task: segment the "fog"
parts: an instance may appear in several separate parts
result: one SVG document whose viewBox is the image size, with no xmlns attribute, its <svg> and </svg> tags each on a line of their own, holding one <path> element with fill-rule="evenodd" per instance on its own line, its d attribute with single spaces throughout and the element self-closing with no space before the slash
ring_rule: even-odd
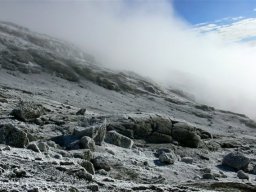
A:
<svg viewBox="0 0 256 192">
<path fill-rule="evenodd" d="M 26 0 L 22 1 L 0 1 L 0 19 L 23 25 L 41 33 L 45 33 L 74 43 L 82 48 L 87 52 L 94 55 L 97 61 L 103 65 L 118 70 L 130 70 L 147 77 L 149 77 L 165 86 L 176 86 L 195 95 L 197 101 L 220 108 L 247 114 L 253 118 L 256 117 L 256 91 L 255 87 L 256 83 L 255 69 L 256 59 L 255 49 L 244 44 L 225 42 L 216 34 L 200 34 L 192 30 L 193 27 L 180 18 L 174 13 L 171 1 L 56 1 Z"/>
</svg>

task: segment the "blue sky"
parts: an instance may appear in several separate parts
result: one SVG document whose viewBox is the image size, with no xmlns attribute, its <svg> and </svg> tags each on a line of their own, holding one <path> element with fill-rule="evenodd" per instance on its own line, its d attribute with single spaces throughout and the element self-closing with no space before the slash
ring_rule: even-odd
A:
<svg viewBox="0 0 256 192">
<path fill-rule="evenodd" d="M 203 23 L 208 22 L 214 22 L 215 20 L 219 20 L 224 18 L 231 17 L 232 18 L 242 16 L 246 18 L 251 17 L 256 17 L 256 11 L 253 10 L 256 8 L 256 0 L 173 0 L 173 4 L 176 14 L 180 16 L 190 23 L 193 24 Z"/>
</svg>

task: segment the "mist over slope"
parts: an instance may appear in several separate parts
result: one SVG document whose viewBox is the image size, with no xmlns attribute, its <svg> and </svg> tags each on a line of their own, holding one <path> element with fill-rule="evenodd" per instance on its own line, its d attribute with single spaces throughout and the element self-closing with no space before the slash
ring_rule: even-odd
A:
<svg viewBox="0 0 256 192">
<path fill-rule="evenodd" d="M 255 110 L 256 104 L 255 100 L 256 92 L 253 88 L 256 82 L 256 78 L 254 74 L 255 68 L 254 64 L 256 60 L 254 52 L 255 48 L 250 47 L 236 43 L 226 43 L 217 34 L 201 34 L 194 31 L 191 26 L 176 16 L 169 1 L 119 1 L 107 2 L 99 1 L 69 2 L 49 1 L 22 1 L 24 2 L 14 1 L 11 2 L 3 1 L 0 7 L 0 15 L 2 19 L 12 21 L 29 27 L 34 30 L 56 36 L 76 44 L 96 57 L 98 62 L 105 66 L 118 70 L 130 70 L 153 79 L 167 86 L 176 86 L 192 93 L 198 101 L 221 108 L 248 114 L 252 117 L 255 117 Z"/>
</svg>

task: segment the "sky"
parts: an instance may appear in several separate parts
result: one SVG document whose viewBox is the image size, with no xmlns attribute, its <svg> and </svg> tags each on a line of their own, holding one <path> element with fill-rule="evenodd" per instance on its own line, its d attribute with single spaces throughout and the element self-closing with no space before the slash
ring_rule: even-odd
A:
<svg viewBox="0 0 256 192">
<path fill-rule="evenodd" d="M 255 13 L 254 8 L 256 8 L 256 1 L 254 0 L 174 0 L 173 2 L 173 6 L 178 15 L 182 16 L 187 21 L 192 24 L 196 24 L 208 22 L 212 22 L 216 21 L 221 20 L 224 18 L 228 18 L 245 17 L 255 17 L 256 15 L 256 11 Z"/>
<path fill-rule="evenodd" d="M 0 20 L 10 21 L 29 28 L 34 31 L 50 35 L 73 43 L 88 53 L 93 54 L 98 63 L 114 70 L 129 70 L 150 78 L 164 86 L 178 88 L 193 94 L 198 102 L 210 105 L 214 107 L 246 114 L 256 119 L 256 88 L 256 78 L 255 74 L 256 68 L 256 20 L 255 16 L 256 1 L 250 0 L 152 0 L 50 0 L 0 0 Z"/>
</svg>

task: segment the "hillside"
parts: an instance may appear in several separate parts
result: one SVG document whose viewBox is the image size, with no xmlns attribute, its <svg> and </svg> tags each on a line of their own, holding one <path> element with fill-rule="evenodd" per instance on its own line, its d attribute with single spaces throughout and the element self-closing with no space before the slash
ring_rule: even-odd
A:
<svg viewBox="0 0 256 192">
<path fill-rule="evenodd" d="M 104 68 L 97 62 L 97 56 L 91 56 L 67 42 L 49 36 L 36 33 L 18 25 L 6 22 L 0 22 L 0 160 L 0 191 L 159 191 L 256 191 L 255 181 L 256 167 L 256 123 L 245 115 L 216 109 L 210 106 L 203 105 L 195 102 L 193 97 L 182 91 L 182 87 L 178 90 L 167 89 L 149 79 L 127 71 L 122 72 Z"/>
</svg>

